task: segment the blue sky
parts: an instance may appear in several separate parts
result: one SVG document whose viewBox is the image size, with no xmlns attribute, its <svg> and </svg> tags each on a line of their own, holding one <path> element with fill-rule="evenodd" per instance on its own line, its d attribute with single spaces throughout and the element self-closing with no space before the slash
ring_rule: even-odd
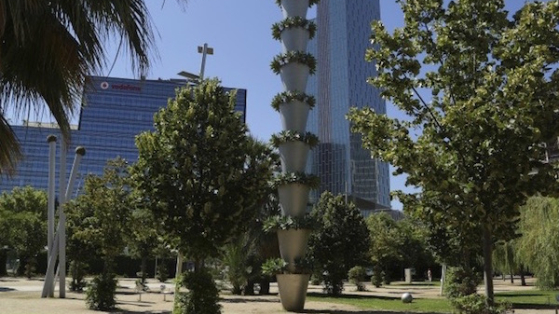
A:
<svg viewBox="0 0 559 314">
<path fill-rule="evenodd" d="M 161 79 L 179 78 L 177 73 L 183 70 L 193 73 L 199 73 L 202 55 L 197 52 L 197 46 L 207 43 L 214 48 L 214 54 L 207 57 L 204 77 L 218 77 L 224 86 L 248 89 L 247 102 L 247 124 L 252 134 L 256 137 L 267 141 L 273 133 L 279 132 L 281 128 L 279 116 L 270 106 L 271 98 L 282 90 L 281 80 L 268 68 L 272 58 L 281 51 L 280 43 L 272 38 L 270 29 L 272 24 L 282 19 L 282 14 L 274 0 L 190 0 L 187 5 L 179 5 L 173 0 L 166 0 L 162 7 L 163 0 L 146 0 L 157 32 L 158 57 L 154 61 L 147 79 Z M 399 6 L 394 0 L 381 0 L 381 19 L 389 30 L 403 26 L 403 15 Z M 134 78 L 134 74 L 130 70 L 125 51 L 121 57 L 116 58 L 115 67 L 100 74 L 118 77 Z M 404 176 L 391 177 L 391 190 L 403 189 L 409 191 L 404 185 Z M 391 117 L 402 117 L 402 114 L 387 102 L 387 114 Z M 517 0 L 507 0 L 508 9 L 516 9 L 525 2 Z M 394 200 L 391 205 L 396 209 L 401 209 L 401 204 Z M 309 11 L 308 18 L 314 17 L 315 11 L 313 7 Z"/>
<path fill-rule="evenodd" d="M 158 59 L 154 60 L 148 79 L 166 79 L 180 77 L 176 74 L 182 70 L 197 74 L 200 70 L 202 56 L 197 51 L 197 46 L 207 43 L 214 48 L 214 54 L 206 57 L 205 77 L 218 77 L 224 86 L 246 88 L 248 92 L 247 98 L 247 123 L 252 135 L 267 141 L 271 135 L 281 130 L 279 115 L 271 108 L 270 103 L 275 94 L 283 90 L 279 76 L 273 74 L 269 67 L 271 59 L 281 51 L 280 43 L 272 38 L 270 29 L 272 24 L 282 19 L 280 8 L 276 5 L 274 0 L 244 0 L 240 1 L 222 0 L 190 0 L 187 5 L 178 5 L 174 0 L 167 0 L 162 8 L 162 1 L 147 0 L 157 34 Z M 395 1 L 381 0 L 381 17 L 389 29 L 402 25 L 402 13 Z M 117 59 L 114 69 L 101 74 L 119 77 L 134 77 L 124 56 Z M 403 185 L 402 178 L 391 178 L 391 189 L 401 189 Z M 315 17 L 315 8 L 310 8 L 308 18 Z M 390 106 L 388 115 L 397 116 L 396 112 Z M 400 203 L 394 202 L 393 207 L 401 208 Z"/>
</svg>

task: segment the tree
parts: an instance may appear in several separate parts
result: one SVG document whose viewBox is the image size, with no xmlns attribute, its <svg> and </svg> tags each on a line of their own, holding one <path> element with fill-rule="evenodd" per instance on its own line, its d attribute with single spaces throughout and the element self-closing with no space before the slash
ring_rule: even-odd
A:
<svg viewBox="0 0 559 314">
<path fill-rule="evenodd" d="M 555 289 L 559 284 L 559 269 L 558 265 L 559 257 L 559 241 L 555 235 L 559 232 L 559 201 L 553 198 L 537 196 L 529 199 L 526 205 L 521 208 L 521 220 L 519 226 L 519 232 L 523 235 L 515 241 L 515 248 L 518 260 L 527 266 L 537 279 L 536 284 L 543 289 Z"/>
<path fill-rule="evenodd" d="M 363 217 L 358 209 L 351 203 L 346 203 L 342 195 L 335 196 L 329 192 L 324 192 L 310 214 L 318 223 L 309 240 L 309 253 L 315 264 L 315 272 L 319 273 L 324 281 L 325 289 L 328 294 L 339 295 L 343 289 L 343 281 L 352 267 L 365 265 L 367 261 L 367 253 L 369 246 L 369 233 Z"/>
<path fill-rule="evenodd" d="M 559 90 L 558 49 L 559 43 L 559 5 L 556 1 L 527 3 L 515 15 L 509 15 L 502 0 L 479 1 L 473 0 L 450 1 L 434 0 L 400 1 L 404 14 L 405 26 L 389 34 L 380 21 L 373 23 L 373 42 L 376 49 L 369 49 L 365 58 L 376 63 L 379 74 L 370 81 L 381 90 L 383 96 L 411 117 L 407 122 L 376 114 L 372 109 L 352 110 L 349 116 L 354 125 L 354 130 L 362 134 L 364 144 L 374 156 L 392 164 L 396 174 L 407 173 L 407 184 L 421 188 L 417 193 L 397 193 L 406 210 L 423 219 L 477 236 L 476 242 L 482 243 L 487 304 L 493 304 L 492 253 L 494 241 L 513 239 L 519 215 L 519 207 L 525 203 L 528 196 L 540 191 L 557 191 L 553 167 L 546 162 L 545 143 L 558 137 Z M 410 131 L 421 134 L 411 136 Z"/>
<path fill-rule="evenodd" d="M 17 114 L 26 112 L 31 109 L 39 111 L 44 102 L 59 125 L 62 133 L 68 140 L 70 136 L 69 115 L 74 111 L 75 105 L 79 103 L 86 76 L 99 71 L 106 65 L 107 56 L 106 43 L 109 39 L 119 39 L 124 51 L 128 51 L 132 66 L 141 76 L 147 72 L 150 62 L 150 54 L 154 49 L 154 38 L 148 11 L 144 0 L 63 0 L 51 1 L 33 0 L 25 1 L 25 6 L 22 1 L 0 0 L 0 97 L 3 101 L 2 106 L 3 111 L 0 117 L 0 136 L 2 143 L 0 150 L 0 173 L 13 172 L 16 160 L 21 156 L 18 142 L 8 123 L 5 113 L 6 108 L 12 106 Z"/>
<path fill-rule="evenodd" d="M 0 246 L 6 246 L 11 249 L 15 250 L 21 262 L 18 274 L 25 273 L 29 278 L 32 274 L 36 263 L 36 255 L 43 250 L 46 244 L 46 239 L 47 227 L 46 223 L 47 205 L 47 196 L 44 191 L 36 190 L 29 186 L 21 188 L 19 187 L 14 188 L 11 193 L 4 192 L 0 197 Z M 1 265 L 5 273 L 5 259 Z"/>
<path fill-rule="evenodd" d="M 116 282 L 113 271 L 114 259 L 123 252 L 126 245 L 126 238 L 131 234 L 131 222 L 132 214 L 135 204 L 130 188 L 127 162 L 123 159 L 119 158 L 108 161 L 102 176 L 90 175 L 86 177 L 83 193 L 74 200 L 68 203 L 67 216 L 70 243 L 80 243 L 85 248 L 92 248 L 94 253 L 103 260 L 103 269 L 101 275 L 93 280 L 86 299 L 89 307 L 93 309 L 104 310 L 112 309 L 116 304 L 114 297 L 116 290 Z M 70 255 L 72 259 L 76 257 L 75 245 L 71 245 Z"/>
<path fill-rule="evenodd" d="M 227 276 L 232 286 L 232 294 L 254 295 L 254 285 L 258 282 L 260 287 L 259 294 L 269 294 L 270 277 L 262 273 L 261 265 L 268 259 L 280 257 L 278 240 L 276 232 L 265 232 L 263 229 L 264 221 L 269 217 L 280 214 L 279 202 L 276 188 L 270 183 L 267 197 L 263 200 L 263 204 L 258 204 L 260 209 L 258 215 L 246 225 L 241 235 L 235 237 L 224 246 L 222 258 L 223 263 L 227 268 Z M 275 162 L 280 162 L 277 158 Z M 275 154 L 273 157 L 278 158 Z"/>
<path fill-rule="evenodd" d="M 399 229 L 398 225 L 389 214 L 382 212 L 368 217 L 366 221 L 368 229 L 370 233 L 370 243 L 369 252 L 373 266 L 373 284 L 377 287 L 381 285 L 384 280 L 385 284 L 390 282 L 390 276 L 389 269 L 391 265 L 398 264 L 403 261 L 402 248 L 403 242 L 403 238 Z"/>
<path fill-rule="evenodd" d="M 155 219 L 154 219 L 152 211 L 147 208 L 137 205 L 133 211 L 130 222 L 131 226 L 130 231 L 126 238 L 127 246 L 132 256 L 141 259 L 141 267 L 140 271 L 141 275 L 141 282 L 144 283 L 147 277 L 147 259 L 155 253 L 163 244 L 160 227 Z"/>
<path fill-rule="evenodd" d="M 204 258 L 217 256 L 222 245 L 241 231 L 243 225 L 255 217 L 258 212 L 256 204 L 266 197 L 273 161 L 270 156 L 271 148 L 248 137 L 246 125 L 241 121 L 239 114 L 234 112 L 235 94 L 226 92 L 217 80 L 207 80 L 194 87 L 187 87 L 177 91 L 176 98 L 154 116 L 155 131 L 144 132 L 136 140 L 140 158 L 134 167 L 134 180 L 139 190 L 149 202 L 157 206 L 150 206 L 155 217 L 161 222 L 168 240 L 184 254 L 194 260 L 195 272 L 200 274 L 200 280 L 208 279 L 202 272 Z"/>
</svg>

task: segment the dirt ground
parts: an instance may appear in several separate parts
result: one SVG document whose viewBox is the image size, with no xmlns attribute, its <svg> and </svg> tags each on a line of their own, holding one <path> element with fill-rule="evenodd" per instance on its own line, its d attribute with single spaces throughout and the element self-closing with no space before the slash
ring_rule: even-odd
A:
<svg viewBox="0 0 559 314">
<path fill-rule="evenodd" d="M 77 314 L 110 313 L 108 312 L 94 312 L 86 308 L 83 294 L 68 292 L 65 299 L 58 298 L 58 290 L 55 294 L 55 298 L 40 298 L 43 280 L 31 280 L 5 277 L 0 279 L 0 314 Z M 140 295 L 135 292 L 134 279 L 120 279 L 117 300 L 118 311 L 109 312 L 115 314 L 124 314 L 149 313 L 153 314 L 166 313 L 171 313 L 173 296 L 171 292 L 173 288 L 172 284 L 166 283 L 164 293 L 161 292 L 161 284 L 155 281 L 147 281 L 151 291 Z M 247 314 L 286 313 L 281 306 L 277 292 L 277 287 L 273 284 L 271 288 L 272 295 L 266 296 L 234 296 L 226 294 L 222 294 L 222 314 Z M 439 298 L 439 288 L 427 286 L 407 286 L 399 284 L 378 288 L 368 285 L 367 292 L 356 292 L 348 285 L 344 294 L 357 294 L 361 295 L 398 297 L 405 292 L 411 292 L 415 298 Z M 352 306 L 322 302 L 307 301 L 305 305 L 305 312 L 319 314 L 389 314 L 393 312 L 369 311 Z M 500 280 L 495 280 L 495 291 L 514 291 L 534 288 L 530 286 L 522 288 L 517 281 L 514 285 Z M 554 314 L 555 310 L 516 310 L 514 314 L 527 314 L 531 313 L 546 314 Z M 321 287 L 311 285 L 308 292 L 321 292 Z"/>
</svg>

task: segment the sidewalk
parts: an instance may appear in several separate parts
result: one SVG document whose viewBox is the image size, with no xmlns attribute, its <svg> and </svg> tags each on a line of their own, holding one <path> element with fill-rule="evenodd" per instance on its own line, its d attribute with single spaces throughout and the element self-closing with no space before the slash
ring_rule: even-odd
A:
<svg viewBox="0 0 559 314">
<path fill-rule="evenodd" d="M 43 280 L 30 280 L 19 278 L 0 278 L 0 313 L 5 314 L 91 314 L 95 313 L 130 314 L 148 313 L 155 314 L 172 313 L 173 295 L 160 293 L 161 283 L 154 280 L 147 280 L 151 293 L 142 293 L 141 298 L 135 291 L 135 279 L 119 279 L 119 285 L 117 296 L 117 305 L 119 311 L 112 312 L 92 311 L 87 309 L 84 299 L 85 294 L 67 292 L 66 299 L 58 299 L 58 291 L 55 292 L 55 298 L 40 298 L 43 284 Z M 277 294 L 266 296 L 235 296 L 222 294 L 222 314 L 246 314 L 287 313 L 282 308 Z M 405 292 L 411 292 L 415 298 L 438 298 L 439 287 L 433 286 L 405 286 L 399 283 L 390 286 L 377 288 L 367 284 L 367 292 L 355 292 L 351 285 L 346 286 L 345 294 L 351 294 L 398 297 Z M 346 305 L 307 301 L 305 305 L 305 312 L 316 314 L 389 314 L 394 312 L 369 311 Z M 515 285 L 495 279 L 495 291 L 512 291 L 532 289 L 534 287 L 522 287 L 517 282 Z M 554 314 L 555 310 L 516 310 L 514 314 Z M 321 286 L 314 286 L 309 286 L 309 292 L 322 292 Z M 174 285 L 168 281 L 165 285 L 166 292 L 174 291 Z M 277 286 L 272 283 L 271 292 L 277 293 Z"/>
</svg>

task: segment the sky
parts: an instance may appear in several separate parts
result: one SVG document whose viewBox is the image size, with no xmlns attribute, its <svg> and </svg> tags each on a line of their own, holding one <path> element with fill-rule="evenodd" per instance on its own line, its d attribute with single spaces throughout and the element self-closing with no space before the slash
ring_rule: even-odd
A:
<svg viewBox="0 0 559 314">
<path fill-rule="evenodd" d="M 271 37 L 271 25 L 283 19 L 281 11 L 274 0 L 244 0 L 240 1 L 222 0 L 189 0 L 187 4 L 179 4 L 174 0 L 146 0 L 156 32 L 156 44 L 159 56 L 154 59 L 147 79 L 160 79 L 181 78 L 176 73 L 183 71 L 197 74 L 200 72 L 202 56 L 196 49 L 206 43 L 214 49 L 214 55 L 207 55 L 204 72 L 206 78 L 218 77 L 224 86 L 247 89 L 247 125 L 252 135 L 267 142 L 273 134 L 282 130 L 279 115 L 270 105 L 272 98 L 283 89 L 280 78 L 271 71 L 269 65 L 274 56 L 282 51 L 280 43 Z M 399 6 L 393 0 L 381 0 L 381 18 L 389 30 L 403 23 L 402 13 Z M 125 52 L 121 52 L 121 56 L 116 56 L 116 48 L 110 62 L 115 59 L 114 67 L 101 74 L 114 77 L 137 78 L 130 68 Z M 403 189 L 403 178 L 391 178 L 391 189 Z M 313 18 L 316 14 L 315 8 L 310 8 L 306 18 Z M 398 116 L 393 107 L 389 105 L 388 116 Z M 401 209 L 401 205 L 396 201 L 391 205 L 395 208 Z"/>
<path fill-rule="evenodd" d="M 209 78 L 218 77 L 224 86 L 247 89 L 247 124 L 252 135 L 267 142 L 272 134 L 281 131 L 280 116 L 270 105 L 272 97 L 283 90 L 280 78 L 271 71 L 269 65 L 274 56 L 282 51 L 280 43 L 271 37 L 271 25 L 283 18 L 280 9 L 273 0 L 189 0 L 187 4 L 180 5 L 174 0 L 146 0 L 156 32 L 156 45 L 158 54 L 146 79 L 162 79 L 181 78 L 176 73 L 183 71 L 199 74 L 201 65 L 202 55 L 197 52 L 197 47 L 206 43 L 214 49 L 214 54 L 207 56 L 204 77 Z M 403 25 L 403 14 L 398 4 L 393 0 L 380 0 L 381 19 L 389 31 Z M 100 74 L 114 77 L 137 78 L 130 68 L 125 52 L 117 56 L 116 48 L 108 64 L 114 63 L 113 67 Z M 391 177 L 391 190 L 413 191 L 404 185 L 405 176 Z M 387 101 L 387 116 L 401 119 L 403 115 L 391 103 Z M 506 0 L 507 6 L 518 8 L 525 0 Z M 402 205 L 395 199 L 392 203 L 393 209 L 401 209 Z M 307 17 L 311 18 L 316 15 L 315 8 L 310 8 Z"/>
</svg>

